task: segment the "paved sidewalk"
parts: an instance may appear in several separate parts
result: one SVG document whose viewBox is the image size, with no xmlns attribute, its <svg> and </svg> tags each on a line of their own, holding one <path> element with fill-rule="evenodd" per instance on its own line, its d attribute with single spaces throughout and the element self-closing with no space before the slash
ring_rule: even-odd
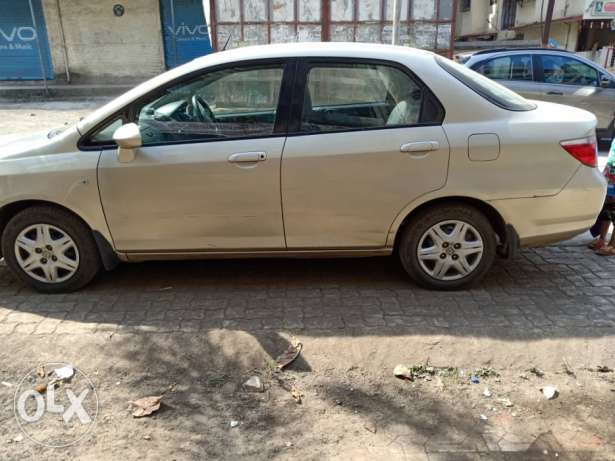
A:
<svg viewBox="0 0 615 461">
<path fill-rule="evenodd" d="M 524 251 L 513 263 L 498 260 L 491 274 L 475 289 L 451 293 L 426 291 L 413 286 L 393 258 L 354 260 L 251 260 L 155 263 L 121 266 L 113 272 L 104 274 L 92 285 L 81 292 L 54 296 L 35 294 L 12 279 L 6 267 L 0 267 L 0 336 L 14 333 L 41 334 L 57 334 L 85 331 L 141 330 L 154 332 L 222 328 L 246 330 L 291 329 L 325 329 L 340 330 L 356 328 L 391 327 L 434 328 L 444 332 L 452 328 L 506 327 L 512 334 L 530 329 L 542 332 L 547 336 L 557 329 L 591 329 L 595 335 L 612 334 L 615 321 L 614 259 L 595 256 L 583 246 L 555 246 Z"/>
</svg>

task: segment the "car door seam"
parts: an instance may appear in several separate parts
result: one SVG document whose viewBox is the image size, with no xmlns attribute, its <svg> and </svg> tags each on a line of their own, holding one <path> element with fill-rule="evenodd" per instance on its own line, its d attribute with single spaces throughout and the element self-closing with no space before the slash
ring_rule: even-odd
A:
<svg viewBox="0 0 615 461">
<path fill-rule="evenodd" d="M 282 222 L 282 226 L 284 241 L 284 246 L 286 250 L 288 250 L 288 246 L 286 233 L 284 212 L 283 189 L 282 185 L 283 183 L 283 178 L 282 176 L 283 168 L 284 152 L 286 143 L 288 138 L 286 136 L 283 143 L 279 161 L 279 183 L 280 205 Z"/>
<path fill-rule="evenodd" d="M 101 149 L 98 158 L 96 166 L 96 185 L 98 192 L 99 201 L 105 223 L 107 227 L 107 231 L 109 236 L 110 236 L 113 249 L 117 252 L 117 248 L 114 239 L 112 231 L 106 213 L 103 201 L 101 189 L 101 181 L 100 177 L 101 171 L 100 165 L 105 151 Z"/>
</svg>

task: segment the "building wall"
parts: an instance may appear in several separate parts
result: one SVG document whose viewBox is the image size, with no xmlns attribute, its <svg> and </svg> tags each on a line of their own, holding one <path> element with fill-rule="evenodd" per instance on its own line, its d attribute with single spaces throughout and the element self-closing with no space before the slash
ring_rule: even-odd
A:
<svg viewBox="0 0 615 461">
<path fill-rule="evenodd" d="M 497 4 L 490 5 L 490 0 L 472 0 L 470 11 L 461 12 L 461 1 L 456 2 L 458 6 L 456 21 L 456 37 L 489 34 L 497 32 Z"/>
<path fill-rule="evenodd" d="M 289 0 L 210 0 L 214 12 L 209 20 L 213 31 L 214 47 L 221 48 L 228 41 L 228 48 L 259 44 L 301 41 L 337 41 L 390 43 L 392 35 L 393 0 Z M 453 0 L 400 0 L 401 17 L 398 43 L 448 53 L 451 47 L 453 10 Z"/>
<path fill-rule="evenodd" d="M 536 23 L 541 21 L 541 8 L 542 10 L 542 18 L 546 17 L 547 1 L 544 2 L 544 8 L 542 8 L 543 1 L 539 0 L 525 0 L 522 4 L 517 3 L 517 7 L 515 25 L 520 26 Z M 555 0 L 553 15 L 553 20 L 571 17 L 582 16 L 588 2 L 585 0 Z"/>
<path fill-rule="evenodd" d="M 579 21 L 572 21 L 568 22 L 555 22 L 551 24 L 550 33 L 550 38 L 556 40 L 561 48 L 571 51 L 575 51 L 577 47 L 577 42 L 579 33 L 580 23 Z M 517 29 L 517 32 L 523 33 L 523 40 L 541 40 L 542 34 L 540 25 L 531 25 L 533 26 L 522 27 Z"/>
<path fill-rule="evenodd" d="M 116 0 L 59 0 L 70 72 L 73 78 L 139 78 L 154 75 L 164 70 L 164 61 L 159 4 L 158 0 L 125 0 L 121 3 Z M 65 71 L 57 0 L 43 0 L 43 4 L 55 74 L 64 75 Z M 120 3 L 125 7 L 124 15 L 119 17 L 114 15 L 113 6 Z"/>
</svg>

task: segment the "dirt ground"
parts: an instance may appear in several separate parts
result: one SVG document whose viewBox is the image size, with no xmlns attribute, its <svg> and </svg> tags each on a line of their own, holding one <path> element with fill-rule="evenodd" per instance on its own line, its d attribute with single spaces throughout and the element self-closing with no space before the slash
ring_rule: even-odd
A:
<svg viewBox="0 0 615 461">
<path fill-rule="evenodd" d="M 205 333 L 57 335 L 53 337 L 13 337 L 0 354 L 2 380 L 15 381 L 35 359 L 42 362 L 63 359 L 86 369 L 96 388 L 101 404 L 94 431 L 76 445 L 62 449 L 43 448 L 27 440 L 11 442 L 19 433 L 12 410 L 13 396 L 11 388 L 0 388 L 0 423 L 2 431 L 1 459 L 83 459 L 87 460 L 140 459 L 395 459 L 608 460 L 615 459 L 615 374 L 596 371 L 596 365 L 613 362 L 613 338 L 547 340 L 531 336 L 502 340 L 485 332 L 458 331 L 456 335 L 411 334 L 405 329 L 397 331 L 359 331 L 347 336 L 328 331 L 294 336 L 215 330 Z M 127 401 L 166 392 L 161 409 L 148 418 L 132 418 Z M 300 358 L 283 372 L 273 371 L 272 359 L 294 339 L 305 345 Z M 410 381 L 394 378 L 393 369 L 397 363 L 424 364 L 429 361 L 436 373 Z M 261 377 L 266 388 L 263 393 L 246 392 L 241 384 L 253 374 Z M 479 377 L 480 384 L 469 384 L 469 373 L 481 368 L 493 369 L 499 376 Z M 547 385 L 557 386 L 560 396 L 548 401 L 539 390 Z M 303 396 L 299 405 L 285 388 L 294 386 Z M 540 378 L 528 370 L 535 366 L 545 374 Z M 492 397 L 483 396 L 487 387 Z M 240 424 L 232 429 L 231 420 Z"/>
<path fill-rule="evenodd" d="M 108 99 L 100 99 L 69 101 L 54 101 L 11 103 L 0 103 L 0 143 L 8 141 L 23 134 L 47 130 L 77 123 L 80 119 L 108 101 Z"/>
<path fill-rule="evenodd" d="M 426 292 L 410 284 L 392 259 L 351 261 L 251 261 L 160 263 L 121 266 L 78 294 L 40 296 L 17 283 L 0 262 L 0 419 L 0 459 L 159 460 L 239 459 L 366 460 L 615 460 L 615 372 L 615 291 L 612 287 L 615 263 L 587 252 L 583 238 L 578 243 L 524 252 L 515 262 L 500 262 L 478 288 L 450 294 Z M 67 362 L 86 372 L 96 390 L 100 407 L 92 430 L 79 443 L 63 448 L 45 448 L 23 436 L 14 413 L 15 390 L 26 373 L 45 362 Z M 17 134 L 75 122 L 102 101 L 32 103 L 0 106 L 0 144 Z M 164 394 L 160 410 L 147 417 L 134 419 L 127 403 L 133 399 Z M 300 357 L 283 372 L 275 372 L 274 359 L 296 340 L 304 345 Z M 392 376 L 397 364 L 425 368 L 412 382 Z M 249 392 L 241 385 L 252 376 L 261 377 L 265 392 Z M 547 386 L 556 386 L 560 395 L 548 401 L 540 391 Z M 59 425 L 37 426 L 38 436 L 45 439 Z M 470 383 L 470 374 L 478 375 L 478 384 Z M 298 404 L 290 392 L 302 395 Z"/>
</svg>

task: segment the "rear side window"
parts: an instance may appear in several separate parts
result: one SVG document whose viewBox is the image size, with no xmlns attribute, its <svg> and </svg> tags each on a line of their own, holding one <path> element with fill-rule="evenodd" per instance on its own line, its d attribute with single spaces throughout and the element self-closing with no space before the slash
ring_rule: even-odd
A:
<svg viewBox="0 0 615 461">
<path fill-rule="evenodd" d="M 448 59 L 436 55 L 435 59 L 442 68 L 458 80 L 480 95 L 494 104 L 502 108 L 513 111 L 527 111 L 535 109 L 535 105 L 516 93 L 486 77 L 466 67 Z"/>
<path fill-rule="evenodd" d="M 473 66 L 474 70 L 491 79 L 509 80 L 532 81 L 533 79 L 532 58 L 528 55 L 515 55 L 496 58 L 481 62 Z"/>
<path fill-rule="evenodd" d="M 439 103 L 424 86 L 402 70 L 392 66 L 368 63 L 324 63 L 311 65 L 308 70 L 301 122 L 301 132 L 325 132 L 441 123 L 443 116 L 443 111 Z"/>
</svg>

